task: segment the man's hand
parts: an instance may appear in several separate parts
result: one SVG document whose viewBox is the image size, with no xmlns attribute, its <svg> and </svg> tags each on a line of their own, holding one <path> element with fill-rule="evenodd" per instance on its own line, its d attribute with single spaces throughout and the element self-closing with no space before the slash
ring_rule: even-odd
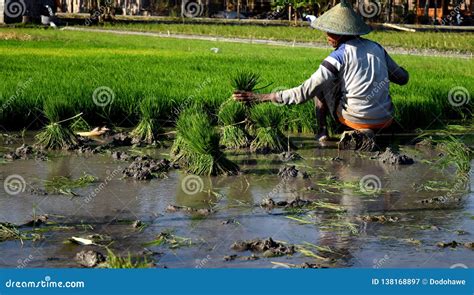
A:
<svg viewBox="0 0 474 295">
<path fill-rule="evenodd" d="M 277 96 L 275 93 L 263 94 L 258 94 L 251 92 L 249 92 L 237 91 L 233 93 L 233 96 L 234 100 L 241 102 L 257 102 L 255 103 L 264 102 L 275 102 L 275 104 L 277 100 Z"/>
<path fill-rule="evenodd" d="M 257 102 L 258 100 L 257 96 L 255 93 L 251 92 L 239 91 L 237 91 L 233 93 L 233 96 L 234 100 L 241 102 Z"/>
</svg>

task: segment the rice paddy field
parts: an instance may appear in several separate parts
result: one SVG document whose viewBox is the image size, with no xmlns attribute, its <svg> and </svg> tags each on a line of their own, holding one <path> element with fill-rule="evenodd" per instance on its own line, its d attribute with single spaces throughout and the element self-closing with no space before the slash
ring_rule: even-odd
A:
<svg viewBox="0 0 474 295">
<path fill-rule="evenodd" d="M 268 92 L 297 86 L 310 76 L 331 50 L 299 48 L 287 48 L 256 45 L 217 43 L 205 41 L 163 39 L 143 36 L 127 36 L 85 32 L 71 32 L 31 29 L 0 29 L 2 40 L 0 44 L 2 73 L 0 89 L 0 100 L 3 104 L 0 123 L 6 130 L 37 129 L 44 125 L 43 106 L 51 100 L 60 100 L 67 105 L 71 114 L 83 112 L 85 120 L 93 125 L 103 123 L 124 127 L 134 127 L 139 119 L 138 102 L 149 96 L 159 97 L 170 102 L 167 114 L 159 120 L 174 122 L 179 109 L 191 102 L 203 102 L 211 114 L 216 114 L 220 104 L 231 96 L 233 89 L 229 81 L 238 70 L 250 70 L 260 73 L 263 85 L 271 85 L 260 92 Z M 472 100 L 460 107 L 449 103 L 449 92 L 458 88 L 471 94 L 474 90 L 473 60 L 401 55 L 393 58 L 410 72 L 410 83 L 404 87 L 393 85 L 391 91 L 396 110 L 396 120 L 401 130 L 410 130 L 427 127 L 445 119 L 460 119 L 468 111 L 472 110 Z M 311 103 L 287 110 L 289 117 L 305 125 L 304 120 L 313 120 Z M 105 100 L 97 103 L 98 98 Z"/>
<path fill-rule="evenodd" d="M 0 156 L 0 254 L 0 267 L 96 267 L 119 268 L 161 267 L 180 268 L 212 268 L 427 267 L 472 267 L 474 242 L 473 166 L 474 126 L 472 118 L 474 85 L 474 61 L 470 58 L 392 54 L 393 59 L 410 73 L 410 82 L 404 87 L 391 85 L 396 121 L 392 129 L 376 136 L 376 151 L 341 150 L 336 141 L 321 145 L 313 139 L 316 126 L 313 102 L 289 107 L 270 104 L 240 104 L 230 99 L 234 90 L 250 90 L 265 93 L 297 86 L 310 76 L 329 53 L 331 49 L 305 48 L 177 39 L 83 31 L 1 27 L 0 32 Z M 445 44 L 437 43 L 432 32 L 414 35 L 377 32 L 369 36 L 388 46 L 472 53 L 473 34 L 448 34 Z M 124 29 L 249 37 L 242 27 L 201 27 L 206 32 L 198 32 L 196 27 L 169 25 L 149 27 L 142 25 L 113 27 Z M 262 28 L 254 29 L 255 37 L 289 40 L 290 36 L 314 42 L 301 28 Z"/>
</svg>

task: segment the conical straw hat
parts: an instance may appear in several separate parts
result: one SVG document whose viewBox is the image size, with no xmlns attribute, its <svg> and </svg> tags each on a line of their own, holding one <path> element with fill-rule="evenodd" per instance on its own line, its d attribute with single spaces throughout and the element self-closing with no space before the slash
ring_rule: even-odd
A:
<svg viewBox="0 0 474 295">
<path fill-rule="evenodd" d="M 311 27 L 326 32 L 341 35 L 364 35 L 370 33 L 371 29 L 364 21 L 360 16 L 356 14 L 348 0 L 341 0 L 341 2 L 329 10 L 320 17 L 311 23 Z"/>
</svg>

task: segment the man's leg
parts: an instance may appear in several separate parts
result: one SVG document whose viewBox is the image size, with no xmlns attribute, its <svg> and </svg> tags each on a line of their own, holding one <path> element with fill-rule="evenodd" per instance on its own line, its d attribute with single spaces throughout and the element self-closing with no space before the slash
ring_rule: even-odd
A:
<svg viewBox="0 0 474 295">
<path fill-rule="evenodd" d="M 329 111 L 327 104 L 324 99 L 321 99 L 317 97 L 314 98 L 314 99 L 317 124 L 317 132 L 316 139 L 319 141 L 324 142 L 322 141 L 327 141 L 329 137 L 327 127 L 327 118 Z"/>
</svg>

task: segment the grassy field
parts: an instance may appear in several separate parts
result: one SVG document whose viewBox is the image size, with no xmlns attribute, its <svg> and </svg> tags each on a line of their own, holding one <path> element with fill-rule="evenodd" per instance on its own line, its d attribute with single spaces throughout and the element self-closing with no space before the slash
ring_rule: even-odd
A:
<svg viewBox="0 0 474 295">
<path fill-rule="evenodd" d="M 165 39 L 141 36 L 125 36 L 96 33 L 34 29 L 4 29 L 0 30 L 0 80 L 0 124 L 7 130 L 42 127 L 48 122 L 43 114 L 43 103 L 53 100 L 61 101 L 68 106 L 69 115 L 81 112 L 91 125 L 108 124 L 126 127 L 136 126 L 140 116 L 139 102 L 146 97 L 159 97 L 168 100 L 168 116 L 161 118 L 169 126 L 173 126 L 180 109 L 197 101 L 204 103 L 211 115 L 215 115 L 221 103 L 230 97 L 232 90 L 230 79 L 237 71 L 247 69 L 259 72 L 264 80 L 262 84 L 274 83 L 261 92 L 297 86 L 314 72 L 330 50 L 302 48 L 287 48 L 257 45 L 230 44 L 219 42 Z M 403 129 L 410 130 L 427 127 L 440 120 L 459 117 L 459 108 L 449 104 L 448 93 L 455 87 L 464 87 L 470 94 L 474 93 L 474 60 L 411 56 L 394 56 L 395 60 L 409 71 L 411 76 L 410 83 L 406 87 L 391 86 L 397 119 Z M 284 107 L 290 120 L 295 120 L 306 127 L 309 120 L 314 120 L 312 102 L 294 107 Z M 473 99 L 462 107 L 472 110 Z M 220 48 L 216 54 L 210 48 Z"/>
<path fill-rule="evenodd" d="M 197 24 L 157 24 L 107 24 L 104 28 L 111 29 L 142 31 L 168 33 L 195 34 L 202 35 L 232 37 L 264 39 L 277 40 L 326 43 L 326 38 L 323 32 L 305 27 L 275 26 L 239 25 Z M 453 33 L 431 32 L 422 32 L 410 33 L 395 31 L 374 31 L 367 37 L 386 46 L 411 49 L 434 49 L 440 51 L 453 51 L 467 53 L 474 53 L 474 33 Z"/>
</svg>

